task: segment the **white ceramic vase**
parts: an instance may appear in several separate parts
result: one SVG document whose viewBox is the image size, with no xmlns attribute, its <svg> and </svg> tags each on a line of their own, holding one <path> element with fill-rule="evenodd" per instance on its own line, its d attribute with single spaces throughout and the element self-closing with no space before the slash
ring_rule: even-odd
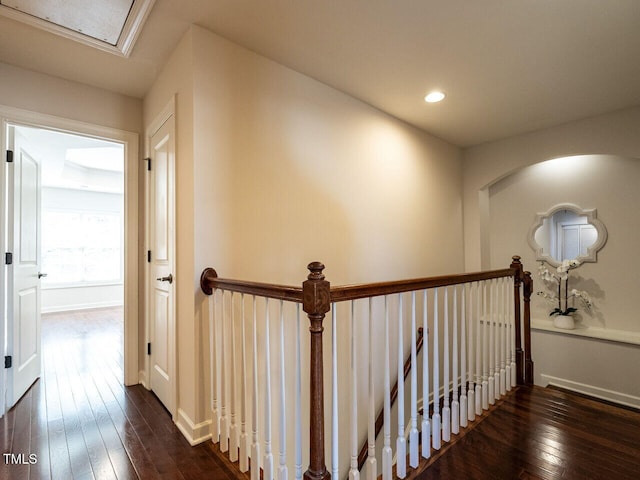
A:
<svg viewBox="0 0 640 480">
<path fill-rule="evenodd" d="M 556 328 L 565 329 L 575 329 L 575 323 L 574 319 L 572 315 L 555 315 L 553 323 Z"/>
</svg>

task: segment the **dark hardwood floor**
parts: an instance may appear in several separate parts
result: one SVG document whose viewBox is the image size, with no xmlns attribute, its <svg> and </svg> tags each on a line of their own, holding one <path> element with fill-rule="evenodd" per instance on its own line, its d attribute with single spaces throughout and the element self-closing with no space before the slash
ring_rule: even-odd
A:
<svg viewBox="0 0 640 480">
<path fill-rule="evenodd" d="M 438 479 L 554 479 L 616 480 L 640 478 L 640 412 L 557 389 L 536 387 L 520 387 L 458 440 L 442 455 L 434 459 L 425 471 L 411 477 L 423 480 Z"/>
<path fill-rule="evenodd" d="M 141 386 L 123 387 L 123 332 L 122 309 L 101 309 L 84 312 L 69 312 L 43 315 L 42 330 L 43 374 L 19 402 L 0 421 L 0 449 L 2 453 L 14 454 L 13 458 L 3 456 L 0 466 L 0 479 L 198 479 L 203 478 L 226 479 L 235 477 L 215 454 L 209 441 L 192 448 L 173 423 L 168 413 L 154 395 Z"/>
<path fill-rule="evenodd" d="M 43 375 L 9 413 L 0 420 L 0 451 L 15 455 L 0 462 L 0 479 L 219 479 L 248 478 L 235 472 L 233 464 L 221 457 L 220 450 L 209 441 L 192 448 L 173 423 L 168 413 L 154 395 L 141 386 L 123 387 L 122 309 L 102 310 L 44 315 L 43 321 Z M 640 479 L 640 412 L 607 404 L 567 392 L 552 389 L 520 387 L 463 435 L 454 438 L 454 442 L 417 471 L 410 472 L 409 478 L 426 480 L 435 479 L 596 479 Z"/>
</svg>

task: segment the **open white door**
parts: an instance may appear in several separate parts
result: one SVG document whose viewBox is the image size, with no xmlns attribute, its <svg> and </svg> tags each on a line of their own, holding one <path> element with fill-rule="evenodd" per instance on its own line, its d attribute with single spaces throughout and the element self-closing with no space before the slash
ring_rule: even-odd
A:
<svg viewBox="0 0 640 480">
<path fill-rule="evenodd" d="M 174 117 L 170 116 L 150 138 L 150 164 L 148 184 L 149 192 L 149 255 L 149 287 L 148 311 L 149 317 L 149 386 L 173 416 L 175 405 L 175 363 L 176 347 L 174 264 L 175 246 L 175 219 L 174 215 L 175 193 L 174 179 L 175 175 Z"/>
<path fill-rule="evenodd" d="M 13 151 L 12 162 L 8 163 L 8 249 L 12 258 L 7 270 L 7 287 L 8 337 L 7 354 L 10 358 L 11 367 L 8 369 L 6 407 L 10 408 L 18 401 L 41 374 L 40 309 L 41 292 L 40 285 L 41 272 L 40 237 L 40 162 L 30 154 L 26 139 L 13 127 L 9 127 L 8 138 L 9 150 Z"/>
</svg>

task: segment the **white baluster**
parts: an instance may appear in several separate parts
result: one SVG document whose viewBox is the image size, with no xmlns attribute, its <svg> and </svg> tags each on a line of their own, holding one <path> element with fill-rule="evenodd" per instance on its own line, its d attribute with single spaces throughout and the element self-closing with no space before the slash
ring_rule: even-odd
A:
<svg viewBox="0 0 640 480">
<path fill-rule="evenodd" d="M 482 343 L 483 331 L 481 317 L 481 306 L 482 288 L 483 282 L 478 282 L 476 290 L 476 320 L 475 322 L 477 326 L 476 343 L 476 361 L 475 366 L 476 370 L 475 385 L 476 383 L 475 394 L 475 415 L 482 415 L 482 378 L 481 373 L 483 353 L 482 352 Z"/>
<path fill-rule="evenodd" d="M 245 307 L 244 294 L 241 294 L 241 378 L 241 415 L 240 434 L 239 457 L 239 467 L 241 472 L 245 472 L 249 470 L 248 443 L 248 437 L 246 429 L 246 417 L 247 374 L 246 351 Z"/>
<path fill-rule="evenodd" d="M 263 474 L 264 480 L 273 480 L 274 476 L 274 469 L 272 447 L 271 416 L 272 418 L 271 399 L 271 377 L 270 332 L 270 318 L 269 299 L 267 298 L 265 302 L 265 368 L 266 372 L 265 379 L 265 451 L 263 463 Z"/>
<path fill-rule="evenodd" d="M 439 395 L 439 354 L 438 325 L 439 321 L 438 312 L 438 289 L 435 287 L 434 294 L 434 338 L 433 342 L 434 348 L 433 359 L 433 374 L 434 380 L 433 396 L 434 412 L 432 418 L 432 444 L 434 449 L 439 450 L 441 446 L 442 433 L 441 428 L 440 404 Z"/>
<path fill-rule="evenodd" d="M 296 480 L 301 480 L 303 475 L 302 466 L 302 413 L 301 400 L 302 396 L 301 391 L 302 387 L 301 378 L 301 343 L 300 339 L 301 331 L 300 319 L 301 313 L 301 304 L 298 303 L 296 313 L 296 357 L 295 361 L 296 365 L 295 370 L 296 381 L 295 388 L 295 460 L 295 476 Z"/>
<path fill-rule="evenodd" d="M 369 361 L 369 380 L 368 384 L 369 402 L 368 443 L 368 455 L 366 464 L 367 468 L 367 480 L 377 480 L 377 461 L 375 455 L 375 426 L 376 416 L 374 382 L 375 384 L 374 365 L 374 328 L 372 299 L 370 296 L 368 309 L 369 319 L 369 343 L 368 347 Z"/>
<path fill-rule="evenodd" d="M 504 321 L 505 333 L 505 387 L 507 391 L 511 391 L 511 376 L 510 353 L 510 344 L 511 346 L 510 338 L 511 334 L 510 321 L 510 291 L 510 277 L 505 278 L 505 317 Z"/>
<path fill-rule="evenodd" d="M 494 351 L 494 368 L 495 400 L 499 400 L 500 396 L 500 304 L 500 279 L 494 279 L 495 284 L 494 286 L 495 294 L 494 292 L 495 304 L 493 321 L 494 329 L 495 348 Z"/>
<path fill-rule="evenodd" d="M 235 318 L 234 295 L 232 291 L 230 300 L 231 306 L 231 310 L 230 314 L 231 322 L 231 367 L 230 382 L 231 384 L 229 389 L 230 393 L 230 433 L 229 458 L 232 463 L 238 461 L 239 439 L 236 416 L 236 398 L 237 380 L 236 349 L 235 326 Z"/>
<path fill-rule="evenodd" d="M 229 427 L 227 413 L 227 385 L 226 387 L 227 379 L 226 368 L 227 364 L 225 347 L 227 340 L 225 333 L 226 316 L 225 301 L 225 294 L 223 290 L 221 297 L 221 310 L 222 316 L 220 324 L 221 326 L 221 341 L 220 354 L 221 370 L 220 393 L 221 407 L 220 430 L 220 448 L 221 452 L 227 452 L 229 449 Z"/>
<path fill-rule="evenodd" d="M 475 404 L 476 400 L 475 389 L 475 349 L 476 337 L 474 329 L 475 321 L 473 306 L 474 284 L 470 284 L 469 289 L 469 322 L 468 320 L 469 328 L 469 355 L 468 382 L 469 386 L 468 391 L 468 421 L 475 421 Z"/>
<path fill-rule="evenodd" d="M 514 336 L 512 319 L 513 319 L 512 313 L 513 297 L 513 277 L 509 277 L 507 280 L 507 296 L 506 305 L 507 309 L 506 318 L 507 333 L 506 348 L 506 366 L 507 390 L 511 390 L 515 386 L 512 380 L 512 366 L 511 362 L 512 356 L 512 337 Z"/>
<path fill-rule="evenodd" d="M 253 381 L 252 404 L 252 434 L 251 457 L 251 480 L 260 480 L 260 446 L 258 436 L 258 406 L 259 396 L 258 373 L 257 325 L 256 297 L 252 295 L 253 317 L 253 340 L 252 344 L 253 354 Z"/>
<path fill-rule="evenodd" d="M 288 469 L 286 463 L 286 420 L 287 416 L 286 407 L 286 394 L 285 371 L 285 354 L 284 315 L 284 305 L 283 300 L 280 300 L 280 444 L 278 476 L 279 480 L 288 480 Z"/>
<path fill-rule="evenodd" d="M 461 358 L 460 362 L 461 366 L 461 386 L 460 409 L 460 426 L 465 428 L 468 424 L 468 408 L 467 385 L 467 345 L 466 341 L 467 333 L 466 310 L 466 300 L 467 288 L 466 290 L 466 284 L 462 286 L 461 301 Z"/>
<path fill-rule="evenodd" d="M 444 361 L 443 382 L 444 394 L 442 414 L 442 439 L 446 442 L 450 441 L 451 435 L 451 421 L 450 398 L 450 394 L 449 390 L 450 386 L 450 380 L 449 376 L 450 370 L 449 347 L 449 316 L 448 287 L 445 287 L 444 292 Z"/>
<path fill-rule="evenodd" d="M 458 434 L 460 425 L 460 406 L 458 398 L 458 362 L 459 358 L 458 349 L 458 322 L 457 299 L 457 287 L 453 286 L 453 293 L 454 297 L 453 302 L 453 391 L 451 407 L 451 432 L 454 434 Z"/>
<path fill-rule="evenodd" d="M 488 364 L 489 371 L 488 380 L 488 403 L 492 406 L 495 402 L 495 388 L 494 365 L 494 357 L 495 353 L 494 342 L 494 335 L 495 325 L 494 321 L 495 309 L 495 301 L 494 297 L 495 293 L 494 284 L 494 280 L 489 280 L 489 317 L 485 321 L 489 329 L 489 341 Z"/>
<path fill-rule="evenodd" d="M 510 336 L 511 346 L 511 383 L 514 388 L 517 384 L 517 370 L 516 363 L 515 344 L 516 346 L 515 337 L 516 330 L 515 325 L 515 300 L 509 301 L 510 307 L 510 322 L 512 327 L 512 331 Z M 510 287 L 512 293 L 515 288 L 515 279 L 512 279 Z"/>
<path fill-rule="evenodd" d="M 337 313 L 336 305 L 334 302 L 331 309 L 332 311 L 332 435 L 331 440 L 332 462 L 332 478 L 338 478 L 339 474 L 339 442 L 338 415 L 338 394 L 337 371 L 337 366 L 338 362 L 337 355 Z"/>
<path fill-rule="evenodd" d="M 501 297 L 500 306 L 500 395 L 506 395 L 506 371 L 505 367 L 506 347 L 505 343 L 506 341 L 506 301 L 505 286 L 506 282 L 504 277 L 500 279 L 500 293 Z"/>
<path fill-rule="evenodd" d="M 417 362 L 416 331 L 416 299 L 415 290 L 411 294 L 412 307 L 411 318 L 411 424 L 409 436 L 409 463 L 412 468 L 417 468 L 419 461 L 419 437 L 417 415 L 418 417 L 417 400 L 417 371 L 418 367 Z"/>
<path fill-rule="evenodd" d="M 389 325 L 388 299 L 385 295 L 385 322 L 384 373 L 384 411 L 383 415 L 384 421 L 383 425 L 384 429 L 384 435 L 382 457 L 382 470 L 383 480 L 390 480 L 392 477 L 392 459 L 391 438 L 390 425 L 391 421 L 390 414 L 390 364 Z"/>
<path fill-rule="evenodd" d="M 356 350 L 357 346 L 356 335 L 355 304 L 353 300 L 351 302 L 351 458 L 349 476 L 349 480 L 357 480 L 361 477 L 358 468 L 358 444 L 357 421 L 357 389 L 358 375 L 357 377 Z"/>
<path fill-rule="evenodd" d="M 428 293 L 426 289 L 423 292 L 423 398 L 423 408 L 422 431 L 422 456 L 429 459 L 431 455 L 431 427 L 429 407 L 429 381 L 430 383 L 429 372 L 430 365 L 429 358 L 429 339 L 428 316 Z"/>
<path fill-rule="evenodd" d="M 483 344 L 482 367 L 483 376 L 482 377 L 482 409 L 487 410 L 489 406 L 488 397 L 489 399 L 489 385 L 488 381 L 489 377 L 489 365 L 488 330 L 489 326 L 488 315 L 487 288 L 487 282 L 483 282 Z"/>
<path fill-rule="evenodd" d="M 217 339 L 216 330 L 216 314 L 215 316 L 216 303 L 215 298 L 218 290 L 214 290 L 208 299 L 209 313 L 210 352 L 211 391 L 212 428 L 211 431 L 213 444 L 220 442 L 220 421 L 218 407 L 218 397 L 219 363 L 217 357 L 217 352 L 216 343 Z"/>
<path fill-rule="evenodd" d="M 406 425 L 404 412 L 405 408 L 404 395 L 404 362 L 403 339 L 403 294 L 398 294 L 398 375 L 397 379 L 398 385 L 397 401 L 398 405 L 398 433 L 396 443 L 396 475 L 400 478 L 406 477 L 406 440 L 404 436 Z"/>
</svg>

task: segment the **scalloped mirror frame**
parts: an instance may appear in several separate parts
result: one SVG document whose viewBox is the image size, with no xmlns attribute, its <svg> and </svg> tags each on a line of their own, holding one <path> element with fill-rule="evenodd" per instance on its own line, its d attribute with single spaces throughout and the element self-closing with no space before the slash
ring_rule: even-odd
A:
<svg viewBox="0 0 640 480">
<path fill-rule="evenodd" d="M 607 230 L 603 223 L 597 219 L 597 213 L 596 209 L 583 209 L 575 204 L 567 203 L 556 205 L 546 212 L 536 214 L 534 222 L 528 233 L 527 239 L 529 244 L 534 251 L 536 256 L 536 260 L 545 262 L 554 267 L 558 267 L 560 263 L 549 255 L 543 252 L 543 247 L 538 244 L 535 239 L 535 233 L 543 224 L 544 219 L 552 217 L 557 212 L 563 210 L 570 210 L 578 215 L 587 217 L 587 222 L 595 227 L 598 235 L 596 242 L 587 249 L 587 254 L 575 257 L 580 263 L 589 262 L 597 262 L 597 253 L 605 244 L 607 240 Z"/>
</svg>

